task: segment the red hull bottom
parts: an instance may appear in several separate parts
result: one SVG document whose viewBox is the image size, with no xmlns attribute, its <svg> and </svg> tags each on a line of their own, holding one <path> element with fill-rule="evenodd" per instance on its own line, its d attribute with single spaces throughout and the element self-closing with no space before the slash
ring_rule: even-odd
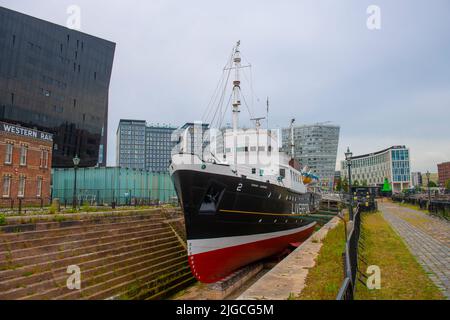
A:
<svg viewBox="0 0 450 320">
<path fill-rule="evenodd" d="M 281 252 L 285 249 L 289 247 L 291 243 L 301 243 L 310 237 L 314 230 L 314 225 L 308 228 L 293 234 L 237 245 L 192 255 L 189 256 L 189 262 L 193 275 L 200 281 L 204 283 L 213 283 L 221 280 L 241 267 L 264 258 L 269 257 Z"/>
</svg>

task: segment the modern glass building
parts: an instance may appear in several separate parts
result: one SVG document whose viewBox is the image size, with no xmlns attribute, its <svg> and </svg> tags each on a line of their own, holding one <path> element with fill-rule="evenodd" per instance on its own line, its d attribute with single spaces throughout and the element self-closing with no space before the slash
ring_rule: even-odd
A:
<svg viewBox="0 0 450 320">
<path fill-rule="evenodd" d="M 159 201 L 166 203 L 171 202 L 177 202 L 177 197 L 173 184 L 169 174 L 164 172 L 160 173 L 150 172 L 146 170 L 141 170 L 113 167 L 82 168 L 77 170 L 77 188 L 76 193 L 77 203 L 100 204 L 110 204 L 114 201 L 119 205 L 138 203 L 145 203 Z M 74 182 L 75 174 L 74 169 L 52 169 L 52 198 L 58 198 L 64 204 L 70 204 L 73 202 L 74 190 Z"/>
<path fill-rule="evenodd" d="M 410 162 L 409 149 L 404 146 L 392 146 L 390 148 L 373 153 L 352 157 L 352 162 L 351 166 L 353 182 L 357 181 L 361 185 L 375 186 L 383 184 L 385 178 L 387 178 L 392 187 L 393 192 L 399 192 L 410 187 L 411 183 Z M 341 175 L 344 179 L 348 179 L 348 171 L 346 161 L 341 161 Z"/>
<path fill-rule="evenodd" d="M 121 167 L 148 170 L 152 172 L 167 172 L 172 151 L 178 141 L 172 141 L 172 135 L 176 128 L 168 126 L 159 126 L 147 125 L 145 120 L 129 120 L 123 119 L 120 120 L 116 136 L 117 140 L 116 161 L 116 165 Z"/>
<path fill-rule="evenodd" d="M 303 166 L 308 166 L 313 173 L 319 176 L 321 185 L 325 188 L 332 188 L 336 166 L 337 151 L 338 147 L 340 127 L 336 125 L 317 124 L 311 125 L 294 126 L 294 158 Z M 282 149 L 286 152 L 291 153 L 290 147 L 291 141 L 291 128 L 286 128 L 282 130 Z"/>
<path fill-rule="evenodd" d="M 106 165 L 108 102 L 109 87 L 115 49 L 114 43 L 1 7 L 0 8 L 0 121 L 18 124 L 54 134 L 53 167 L 73 167 L 72 159 L 77 153 L 81 160 L 80 167 L 101 165 Z"/>
</svg>

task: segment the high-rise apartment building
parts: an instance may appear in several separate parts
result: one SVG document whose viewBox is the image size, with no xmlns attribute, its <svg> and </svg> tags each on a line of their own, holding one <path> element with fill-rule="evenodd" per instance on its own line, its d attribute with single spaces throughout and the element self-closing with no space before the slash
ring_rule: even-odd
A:
<svg viewBox="0 0 450 320">
<path fill-rule="evenodd" d="M 117 140 L 116 159 L 116 165 L 121 167 L 147 170 L 155 172 L 163 172 L 167 171 L 171 157 L 171 153 L 178 141 L 173 141 L 172 133 L 177 129 L 171 126 L 147 125 L 145 120 L 126 120 L 122 119 L 119 124 L 116 136 Z"/>
<path fill-rule="evenodd" d="M 336 165 L 337 152 L 339 140 L 340 127 L 336 125 L 317 124 L 311 125 L 294 126 L 294 158 L 303 166 L 308 166 L 310 170 L 320 178 L 320 182 L 322 186 L 331 189 L 333 184 Z M 282 130 L 282 147 L 285 152 L 291 153 L 291 128 L 286 128 Z"/>
<path fill-rule="evenodd" d="M 0 6 L 0 121 L 36 129 L 53 134 L 53 159 L 52 163 L 54 167 L 73 167 L 73 156 L 78 155 L 81 160 L 80 166 L 85 167 L 100 165 L 106 165 L 106 154 L 109 86 L 115 49 L 115 43 L 4 8 Z"/>
</svg>

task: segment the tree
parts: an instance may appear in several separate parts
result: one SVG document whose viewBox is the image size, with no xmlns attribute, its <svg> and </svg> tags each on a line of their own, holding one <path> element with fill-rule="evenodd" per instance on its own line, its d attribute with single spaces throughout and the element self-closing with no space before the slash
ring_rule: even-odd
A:
<svg viewBox="0 0 450 320">
<path fill-rule="evenodd" d="M 336 187 L 336 191 L 342 191 L 342 182 L 341 178 L 338 178 L 337 181 Z"/>
<path fill-rule="evenodd" d="M 355 180 L 352 185 L 353 186 L 357 187 L 357 186 L 361 185 L 360 184 L 358 180 Z"/>
<path fill-rule="evenodd" d="M 434 188 L 438 186 L 437 185 L 434 181 L 429 181 L 428 187 L 430 188 Z"/>
<path fill-rule="evenodd" d="M 367 187 L 368 185 L 367 180 L 363 180 L 362 185 L 363 187 Z"/>
<path fill-rule="evenodd" d="M 450 190 L 450 179 L 449 179 L 445 181 L 445 188 L 446 190 Z"/>
<path fill-rule="evenodd" d="M 348 182 L 347 178 L 346 180 L 345 178 L 342 182 L 342 187 L 343 191 L 348 192 L 349 187 Z"/>
</svg>

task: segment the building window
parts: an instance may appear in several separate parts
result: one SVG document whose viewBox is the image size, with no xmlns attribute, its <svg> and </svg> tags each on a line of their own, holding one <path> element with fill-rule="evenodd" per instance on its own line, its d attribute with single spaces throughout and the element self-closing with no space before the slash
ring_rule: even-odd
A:
<svg viewBox="0 0 450 320">
<path fill-rule="evenodd" d="M 6 164 L 12 164 L 13 147 L 13 144 L 9 143 L 7 143 L 6 146 L 5 163 Z"/>
<path fill-rule="evenodd" d="M 24 197 L 25 193 L 25 184 L 26 180 L 25 176 L 20 176 L 19 181 L 18 193 L 18 197 Z"/>
<path fill-rule="evenodd" d="M 28 148 L 27 147 L 22 145 L 21 147 L 20 158 L 20 164 L 21 166 L 25 166 L 27 161 L 27 152 Z"/>
<path fill-rule="evenodd" d="M 48 168 L 48 150 L 43 149 L 41 150 L 40 167 L 43 168 Z"/>
<path fill-rule="evenodd" d="M 4 176 L 3 179 L 3 189 L 2 187 L 3 192 L 2 193 L 3 197 L 9 197 L 10 195 L 11 177 L 9 176 Z"/>
<path fill-rule="evenodd" d="M 38 177 L 37 180 L 37 192 L 36 196 L 39 197 L 41 197 L 42 193 L 42 183 L 43 179 L 42 177 Z"/>
</svg>

